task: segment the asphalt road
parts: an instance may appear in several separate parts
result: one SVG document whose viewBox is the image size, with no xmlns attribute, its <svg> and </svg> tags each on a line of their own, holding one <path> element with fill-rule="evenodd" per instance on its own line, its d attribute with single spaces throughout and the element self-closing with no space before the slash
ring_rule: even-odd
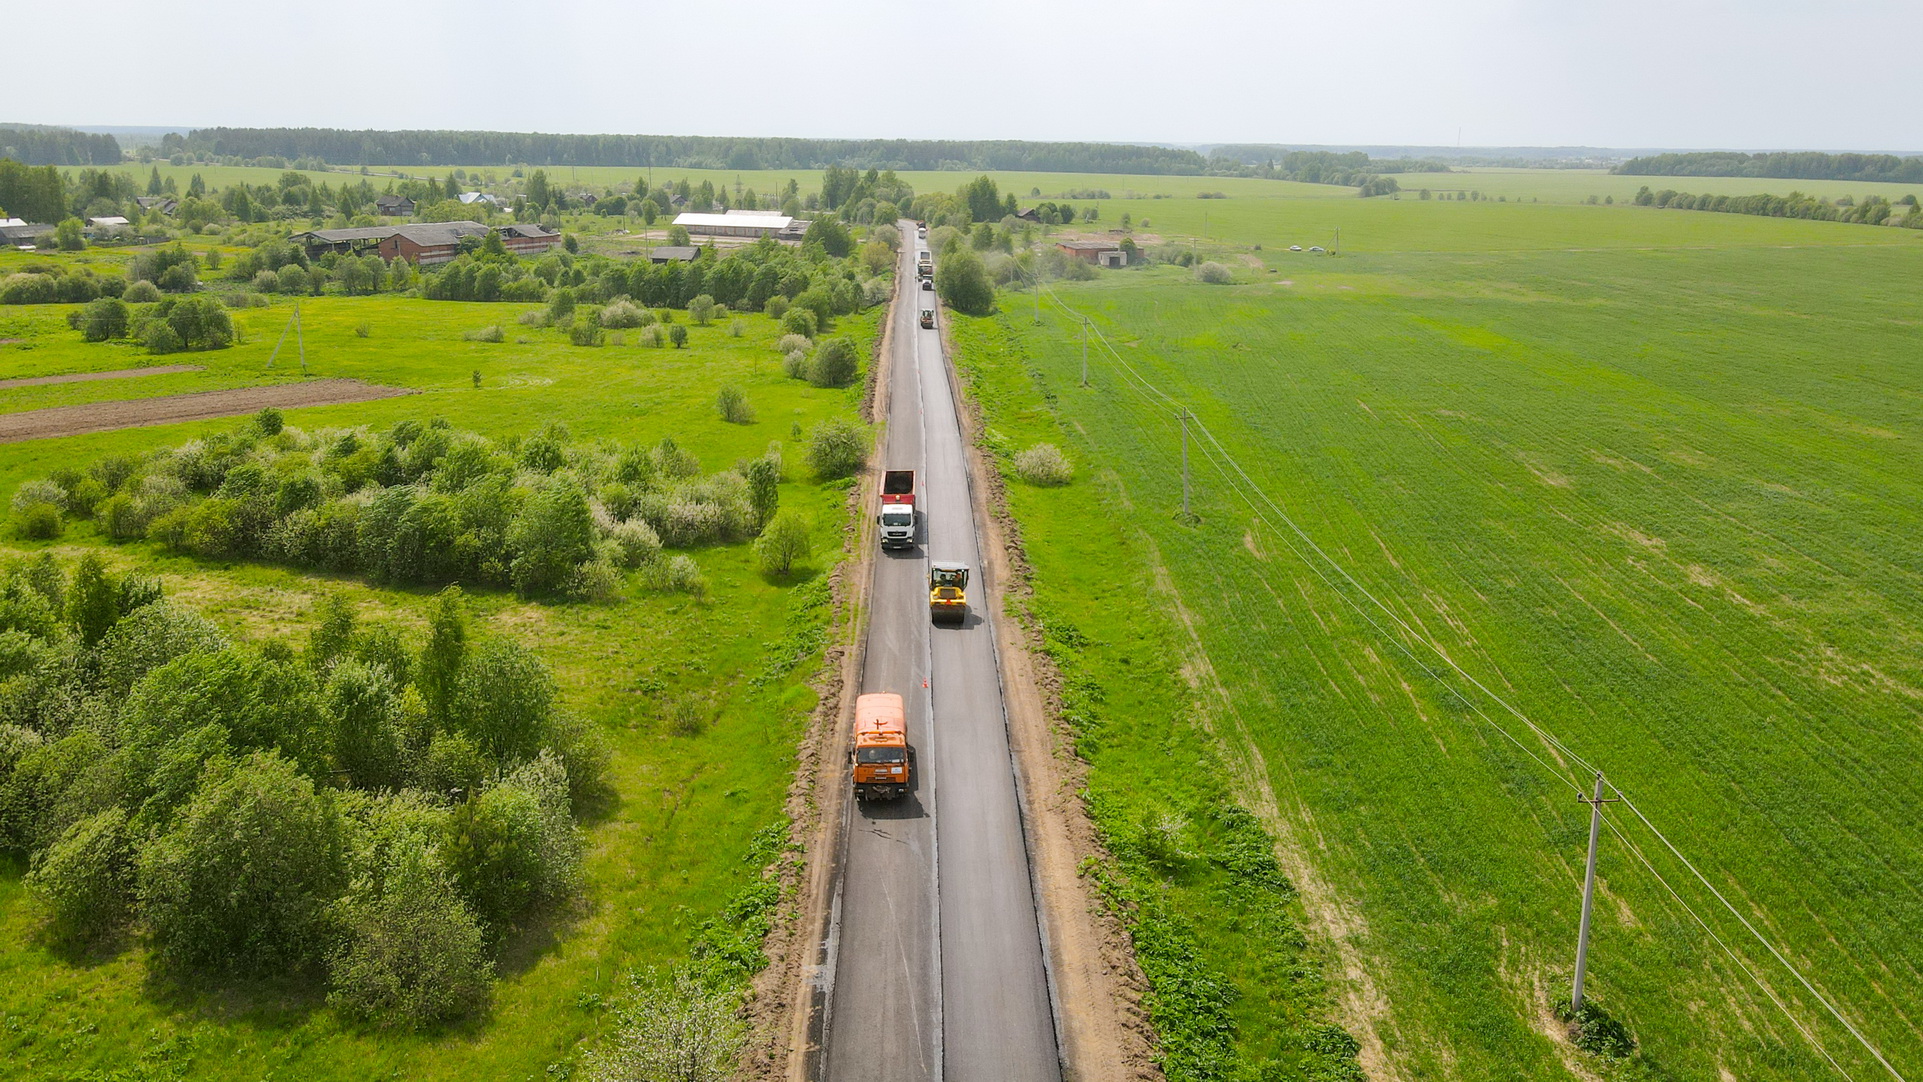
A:
<svg viewBox="0 0 1923 1082">
<path fill-rule="evenodd" d="M 880 466 L 917 469 L 921 546 L 877 553 L 862 692 L 893 691 L 904 695 L 916 781 L 911 794 L 895 802 L 852 802 L 829 936 L 830 972 L 821 1070 L 829 1082 L 1059 1082 L 1061 1076 L 1030 870 L 1022 834 L 989 612 L 981 605 L 980 552 L 970 501 L 961 431 L 938 332 L 918 327 L 919 309 L 936 306 L 915 278 L 914 223 L 902 223 L 903 251 L 894 329 L 888 435 Z M 976 570 L 968 589 L 970 616 L 960 628 L 930 626 L 926 569 L 929 559 L 964 563 Z"/>
</svg>

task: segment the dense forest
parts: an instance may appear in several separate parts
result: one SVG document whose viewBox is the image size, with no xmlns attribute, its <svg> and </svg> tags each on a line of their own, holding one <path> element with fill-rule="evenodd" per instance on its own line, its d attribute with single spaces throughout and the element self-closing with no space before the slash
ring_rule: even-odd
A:
<svg viewBox="0 0 1923 1082">
<path fill-rule="evenodd" d="M 1752 154 L 1737 152 L 1666 153 L 1632 159 L 1615 168 L 1617 174 L 1656 176 L 1730 177 L 1877 182 L 1923 183 L 1923 157 L 1903 157 L 1887 154 L 1788 152 Z"/>
<path fill-rule="evenodd" d="M 1446 163 L 1429 159 L 1401 158 L 1374 158 L 1364 151 L 1337 152 L 1331 151 L 1292 150 L 1282 146 L 1258 144 L 1228 144 L 1213 148 L 1210 155 L 1211 172 L 1237 171 L 1237 167 L 1245 167 L 1261 175 L 1306 182 L 1353 184 L 1348 180 L 1327 179 L 1336 176 L 1422 172 L 1446 173 L 1451 171 Z"/>
<path fill-rule="evenodd" d="M 164 137 L 158 152 L 242 157 L 321 158 L 337 165 L 366 164 L 656 166 L 729 169 L 824 168 L 830 165 L 921 170 L 971 169 L 1152 174 L 1202 174 L 1208 163 L 1193 151 L 1116 144 L 1003 141 L 888 140 L 590 135 L 464 131 L 357 131 L 311 128 L 210 128 Z"/>
<path fill-rule="evenodd" d="M 116 164 L 122 160 L 122 152 L 117 140 L 111 134 L 90 134 L 69 129 L 34 126 L 0 126 L 0 158 L 7 158 L 29 165 L 59 165 L 64 166 Z"/>
</svg>

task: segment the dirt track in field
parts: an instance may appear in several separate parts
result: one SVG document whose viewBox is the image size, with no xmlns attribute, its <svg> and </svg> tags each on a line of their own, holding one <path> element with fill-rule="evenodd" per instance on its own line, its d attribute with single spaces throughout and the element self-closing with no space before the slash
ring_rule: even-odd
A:
<svg viewBox="0 0 1923 1082">
<path fill-rule="evenodd" d="M 0 414 L 0 443 L 4 443 L 244 415 L 270 406 L 280 409 L 370 401 L 418 392 L 406 389 L 374 385 L 351 379 L 324 379 L 259 387 L 200 392 L 154 398 L 116 401 Z"/>
<path fill-rule="evenodd" d="M 201 371 L 203 366 L 193 365 L 168 365 L 88 373 L 76 373 L 0 380 L 0 389 L 20 387 L 159 375 Z"/>
</svg>

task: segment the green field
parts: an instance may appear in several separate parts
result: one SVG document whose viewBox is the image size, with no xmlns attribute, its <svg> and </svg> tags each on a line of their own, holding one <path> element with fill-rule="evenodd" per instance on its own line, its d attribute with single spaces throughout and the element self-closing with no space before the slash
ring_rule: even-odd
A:
<svg viewBox="0 0 1923 1082">
<path fill-rule="evenodd" d="M 1568 991 L 1588 819 L 1575 788 L 1590 780 L 1421 646 L 1422 638 L 1603 770 L 1900 1070 L 1923 1071 L 1919 793 L 1909 776 L 1923 756 L 1923 559 L 1923 370 L 1916 366 L 1923 240 L 1909 231 L 1618 208 L 1404 201 L 1211 203 L 1211 230 L 1265 262 L 1216 287 L 1164 266 L 1051 287 L 1175 405 L 1140 389 L 1097 342 L 1090 389 L 1079 389 L 1080 321 L 1051 300 L 1035 325 L 1029 297 L 1003 295 L 1003 315 L 960 323 L 961 358 L 985 407 L 991 447 L 1059 442 L 1080 467 L 1069 489 L 1010 488 L 1036 577 L 1035 607 L 1070 675 L 1066 709 L 1091 766 L 1091 805 L 1125 855 L 1156 832 L 1206 857 L 1217 774 L 1277 832 L 1330 993 L 1375 1079 L 1550 1079 L 1593 1070 L 1611 1078 L 1812 1079 L 1831 1075 L 1824 1060 L 1616 837 L 1605 834 L 1589 993 L 1642 1043 L 1641 1059 L 1606 1063 L 1552 1039 L 1551 1002 Z M 1200 960 L 1236 985 L 1239 1054 L 1255 1062 L 1294 1048 L 1302 971 L 1266 962 L 1192 863 L 1131 863 L 1132 873 L 1199 928 Z M 1855 1079 L 1884 1072 L 1619 805 L 1608 816 Z M 1191 410 L 1280 510 L 1244 502 L 1216 459 L 1191 446 L 1198 524 L 1184 525 L 1176 403 Z M 1343 222 L 1344 258 L 1314 260 L 1273 250 L 1292 222 Z M 1283 524 L 1283 511 L 1356 582 L 1348 583 Z M 1153 212 L 1177 228 L 1202 209 L 1185 200 Z M 1521 737 L 1519 750 L 1476 707 Z M 1373 608 L 1364 587 L 1412 630 Z"/>
<path fill-rule="evenodd" d="M 468 592 L 483 631 L 515 637 L 539 653 L 556 673 L 566 705 L 593 720 L 612 745 L 616 805 L 589 822 L 586 884 L 577 905 L 505 947 L 491 1015 L 478 1022 L 415 1036 L 343 1023 L 314 993 L 182 992 L 150 982 L 140 947 L 77 965 L 48 946 L 17 859 L 0 868 L 0 1061 L 17 1078 L 526 1078 L 566 1077 L 610 1021 L 630 971 L 685 961 L 692 936 L 761 870 L 747 860 L 754 832 L 780 822 L 798 737 L 815 700 L 809 688 L 825 620 L 823 575 L 839 557 L 847 489 L 811 478 L 793 433 L 829 418 L 854 418 L 862 390 L 822 390 L 782 375 L 772 318 L 747 314 L 693 327 L 685 351 L 625 344 L 575 348 L 560 330 L 518 325 L 526 305 L 438 302 L 396 297 L 320 297 L 301 304 L 309 372 L 419 389 L 423 393 L 366 404 L 287 411 L 287 423 L 307 429 L 444 417 L 457 427 L 505 438 L 564 421 L 576 440 L 649 444 L 671 434 L 714 472 L 781 442 L 788 466 L 780 501 L 812 517 L 817 555 L 792 582 L 762 576 L 746 544 L 693 552 L 710 585 L 706 598 L 648 592 L 631 580 L 614 604 L 536 604 L 493 590 Z M 0 541 L 0 559 L 48 548 L 66 558 L 101 550 L 116 567 L 160 575 L 168 593 L 244 637 L 302 645 L 323 594 L 344 593 L 367 621 L 423 635 L 434 591 L 384 588 L 279 567 L 174 556 L 152 541 L 107 547 L 83 524 L 52 544 Z M 270 308 L 236 310 L 246 341 L 229 350 L 155 358 L 131 346 L 85 344 L 63 322 L 68 306 L 1 307 L 0 378 L 183 362 L 206 365 L 205 373 L 0 390 L 1 412 L 300 378 L 291 338 L 272 371 L 264 367 L 293 307 L 284 300 Z M 107 453 L 136 453 L 234 426 L 233 419 L 9 444 L 0 455 L 0 490 Z M 713 404 L 722 383 L 741 385 L 760 416 L 754 425 L 723 424 Z M 664 721 L 669 704 L 693 696 L 708 725 L 700 736 L 671 735 Z M 837 321 L 866 350 L 878 326 L 873 312 Z M 498 323 L 508 329 L 501 344 L 464 341 L 463 333 Z"/>
</svg>

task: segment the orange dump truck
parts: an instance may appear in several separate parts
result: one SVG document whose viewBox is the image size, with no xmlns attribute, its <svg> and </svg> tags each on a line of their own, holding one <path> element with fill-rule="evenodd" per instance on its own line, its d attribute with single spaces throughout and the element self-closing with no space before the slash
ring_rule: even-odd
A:
<svg viewBox="0 0 1923 1082">
<path fill-rule="evenodd" d="M 858 799 L 886 799 L 900 797 L 907 792 L 911 779 L 903 700 L 900 695 L 892 693 L 873 693 L 859 696 L 856 703 L 855 737 L 852 764 L 855 794 Z"/>
</svg>

